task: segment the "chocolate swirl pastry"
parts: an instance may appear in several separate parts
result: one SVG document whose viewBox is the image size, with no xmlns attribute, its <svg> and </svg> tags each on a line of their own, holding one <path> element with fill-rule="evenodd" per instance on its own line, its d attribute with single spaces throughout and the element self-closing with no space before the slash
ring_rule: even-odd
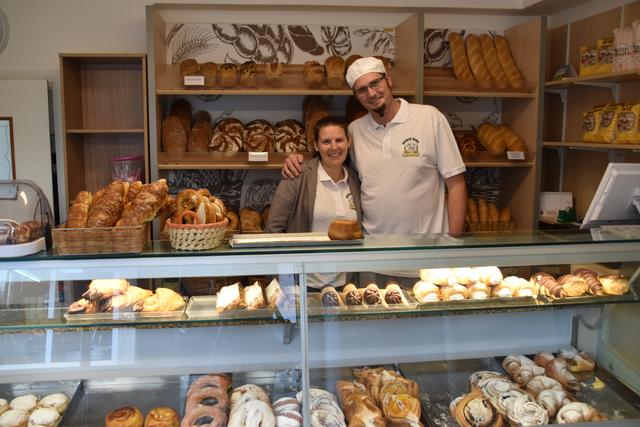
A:
<svg viewBox="0 0 640 427">
<path fill-rule="evenodd" d="M 601 283 L 596 273 L 592 270 L 584 268 L 575 270 L 573 274 L 583 279 L 586 283 L 588 288 L 587 290 L 589 294 L 600 296 L 605 295 L 605 292 Z"/>
<path fill-rule="evenodd" d="M 345 301 L 347 305 L 361 305 L 363 301 L 362 295 L 358 292 L 360 291 L 354 290 L 356 291 L 351 291 L 346 294 L 345 297 Z"/>
<path fill-rule="evenodd" d="M 593 407 L 585 403 L 579 402 L 573 402 L 565 405 L 559 410 L 555 421 L 559 424 L 566 424 L 582 422 L 603 421 L 607 419 L 606 417 Z"/>
<path fill-rule="evenodd" d="M 382 302 L 380 294 L 379 289 L 376 284 L 371 284 L 367 286 L 364 292 L 364 300 L 367 304 L 372 305 L 380 304 Z"/>
<path fill-rule="evenodd" d="M 401 291 L 400 291 L 396 289 L 390 289 L 385 291 L 385 301 L 389 304 L 398 304 L 402 303 L 402 298 Z"/>
<path fill-rule="evenodd" d="M 528 394 L 520 389 L 512 389 L 501 394 L 491 399 L 491 402 L 501 415 L 506 416 L 509 411 L 515 402 L 520 399 L 524 399 L 525 402 L 531 400 Z"/>
<path fill-rule="evenodd" d="M 325 307 L 335 307 L 340 305 L 339 298 L 338 294 L 334 291 L 332 291 L 324 292 L 322 296 L 322 302 Z"/>
</svg>

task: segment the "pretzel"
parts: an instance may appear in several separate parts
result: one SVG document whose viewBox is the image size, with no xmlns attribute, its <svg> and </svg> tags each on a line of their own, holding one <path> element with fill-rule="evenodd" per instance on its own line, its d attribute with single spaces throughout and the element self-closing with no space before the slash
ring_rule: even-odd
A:
<svg viewBox="0 0 640 427">
<path fill-rule="evenodd" d="M 184 210 L 178 214 L 177 219 L 177 223 L 180 224 L 201 224 L 201 221 L 199 217 L 195 212 L 187 210 Z"/>
</svg>

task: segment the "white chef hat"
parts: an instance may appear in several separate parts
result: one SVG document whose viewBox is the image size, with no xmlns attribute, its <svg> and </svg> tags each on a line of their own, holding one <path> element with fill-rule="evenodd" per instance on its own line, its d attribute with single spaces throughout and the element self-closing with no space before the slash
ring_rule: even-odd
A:
<svg viewBox="0 0 640 427">
<path fill-rule="evenodd" d="M 349 86 L 352 88 L 357 79 L 366 74 L 374 72 L 377 73 L 385 74 L 386 70 L 383 63 L 380 59 L 373 57 L 365 57 L 355 60 L 349 67 L 346 74 L 346 80 Z"/>
</svg>

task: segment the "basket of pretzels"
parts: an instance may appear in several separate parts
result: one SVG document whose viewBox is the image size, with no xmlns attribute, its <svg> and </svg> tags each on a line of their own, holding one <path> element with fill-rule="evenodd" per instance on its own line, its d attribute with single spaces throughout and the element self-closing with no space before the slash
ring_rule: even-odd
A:
<svg viewBox="0 0 640 427">
<path fill-rule="evenodd" d="M 212 249 L 220 245 L 225 235 L 229 220 L 226 216 L 226 209 L 223 201 L 212 195 L 205 189 L 185 189 L 179 193 L 176 199 L 176 211 L 166 222 L 165 230 L 168 231 L 170 243 L 173 249 L 186 250 L 203 250 Z"/>
</svg>

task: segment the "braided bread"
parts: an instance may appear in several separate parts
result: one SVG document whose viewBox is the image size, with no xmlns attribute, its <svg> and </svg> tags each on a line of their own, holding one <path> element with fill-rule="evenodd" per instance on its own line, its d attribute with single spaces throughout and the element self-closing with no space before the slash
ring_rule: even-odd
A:
<svg viewBox="0 0 640 427">
<path fill-rule="evenodd" d="M 533 284 L 536 293 L 552 298 L 561 298 L 567 296 L 566 292 L 560 284 L 554 277 L 547 273 L 543 272 L 538 272 L 531 276 L 530 280 Z"/>
<path fill-rule="evenodd" d="M 508 78 L 511 85 L 514 89 L 522 89 L 524 86 L 524 80 L 510 52 L 507 40 L 502 36 L 496 35 L 494 39 L 499 62 L 501 66 Z"/>
<path fill-rule="evenodd" d="M 459 33 L 455 32 L 449 32 L 448 39 L 450 47 L 454 73 L 459 80 L 475 80 L 470 70 L 463 40 Z"/>
</svg>

